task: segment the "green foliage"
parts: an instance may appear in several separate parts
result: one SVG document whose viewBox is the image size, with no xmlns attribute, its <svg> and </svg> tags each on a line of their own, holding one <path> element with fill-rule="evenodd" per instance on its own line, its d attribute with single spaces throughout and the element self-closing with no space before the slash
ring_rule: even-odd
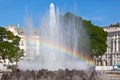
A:
<svg viewBox="0 0 120 80">
<path fill-rule="evenodd" d="M 4 59 L 8 58 L 10 61 L 18 61 L 21 56 L 23 56 L 23 49 L 22 51 L 19 47 L 19 43 L 20 39 L 17 35 L 16 37 L 12 32 L 6 30 L 5 28 L 1 27 L 0 28 L 0 56 Z"/>
<path fill-rule="evenodd" d="M 84 39 L 79 39 L 79 41 L 78 45 L 80 45 L 84 43 L 85 44 L 81 46 L 83 47 L 78 49 L 84 49 L 88 50 L 89 55 L 92 57 L 97 56 L 95 57 L 101 56 L 105 53 L 107 46 L 106 42 L 107 38 L 107 32 L 106 32 L 101 28 L 98 26 L 93 25 L 91 22 L 92 21 L 85 20 L 84 21 L 81 17 L 73 15 L 73 14 L 69 12 L 65 14 L 64 19 L 65 23 L 68 23 L 70 19 L 74 19 L 75 21 L 75 23 L 76 27 L 75 25 L 76 29 L 80 30 L 78 31 L 80 32 L 78 33 L 83 35 L 79 35 L 81 36 L 79 37 Z M 80 26 L 84 26 L 84 28 L 80 28 Z M 85 33 L 87 34 L 84 35 L 84 33 Z"/>
<path fill-rule="evenodd" d="M 89 31 L 87 31 L 90 36 L 90 54 L 93 58 L 93 56 L 99 57 L 97 56 L 101 56 L 105 53 L 107 46 L 106 42 L 107 38 L 107 32 L 106 32 L 101 28 L 92 24 L 91 21 L 83 20 L 83 22 L 85 25 L 86 27 L 87 25 L 87 30 Z"/>
</svg>

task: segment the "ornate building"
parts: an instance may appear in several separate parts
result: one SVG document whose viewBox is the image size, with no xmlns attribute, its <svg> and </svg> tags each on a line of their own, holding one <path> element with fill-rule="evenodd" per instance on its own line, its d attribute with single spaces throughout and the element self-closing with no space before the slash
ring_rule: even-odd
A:
<svg viewBox="0 0 120 80">
<path fill-rule="evenodd" d="M 32 31 L 23 28 L 20 28 L 19 25 L 18 26 L 10 25 L 6 27 L 7 30 L 9 30 L 14 33 L 14 35 L 18 35 L 21 39 L 20 39 L 20 43 L 19 46 L 21 49 L 24 49 L 25 53 L 24 55 L 26 55 L 27 51 L 29 51 L 27 48 L 28 46 L 31 46 L 27 44 L 27 42 L 32 41 L 34 40 L 35 43 L 37 44 L 37 43 L 40 43 L 37 41 L 39 39 L 39 31 L 41 31 L 38 28 L 33 28 L 33 29 L 31 29 Z M 36 50 L 38 47 L 35 46 L 33 50 L 34 51 L 34 53 L 38 53 L 36 51 L 38 51 L 38 50 Z M 26 42 L 26 41 L 28 41 Z M 27 46 L 27 47 L 26 47 Z"/>
<path fill-rule="evenodd" d="M 33 45 L 36 45 L 35 46 L 31 48 L 34 48 L 32 53 L 40 53 L 38 52 L 37 52 L 39 48 L 38 46 L 37 48 L 36 44 L 38 44 L 39 42 L 38 43 L 39 35 L 39 31 L 41 31 L 37 28 L 30 29 L 33 31 L 29 31 L 32 33 L 31 36 L 28 30 L 29 29 L 20 28 L 18 24 L 18 26 L 12 25 L 8 25 L 7 27 L 6 25 L 6 29 L 14 33 L 14 35 L 16 35 L 20 37 L 21 38 L 20 41 L 19 47 L 24 50 L 25 53 L 24 54 L 25 57 L 28 51 L 29 51 L 27 47 L 25 46 L 29 46 L 32 44 L 28 45 L 27 42 L 30 41 L 34 41 L 34 43 L 37 43 Z M 7 65 L 15 65 L 16 63 L 15 62 L 11 63 L 8 59 L 3 60 L 0 56 L 0 69 L 6 68 Z M 30 35 L 29 37 L 25 37 L 29 35 Z M 26 34 L 25 32 L 26 30 Z M 3 66 L 4 65 L 6 66 Z"/>
<path fill-rule="evenodd" d="M 118 27 L 114 26 L 116 27 L 105 27 L 103 28 L 105 32 L 106 30 L 108 32 L 107 41 L 107 49 L 105 55 L 104 55 L 100 58 L 102 58 L 102 64 L 98 63 L 98 65 L 111 66 L 116 64 L 120 64 L 120 27 Z"/>
</svg>

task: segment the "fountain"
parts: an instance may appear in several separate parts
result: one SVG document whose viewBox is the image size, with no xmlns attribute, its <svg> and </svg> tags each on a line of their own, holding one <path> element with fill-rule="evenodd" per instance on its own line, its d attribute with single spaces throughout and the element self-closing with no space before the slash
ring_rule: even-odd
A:
<svg viewBox="0 0 120 80">
<path fill-rule="evenodd" d="M 88 56 L 82 53 L 84 53 L 88 50 L 81 47 L 85 44 L 82 41 L 84 40 L 83 35 L 85 38 L 86 34 L 81 22 L 79 22 L 79 25 L 76 24 L 75 17 L 71 17 L 70 19 L 65 18 L 59 15 L 59 10 L 55 11 L 54 5 L 52 2 L 50 5 L 50 9 L 49 16 L 46 17 L 42 20 L 40 28 L 40 32 L 39 35 L 35 36 L 32 30 L 32 22 L 30 18 L 27 18 L 25 21 L 25 29 L 26 49 L 26 59 L 24 60 L 20 60 L 18 64 L 18 68 L 20 69 L 13 68 L 12 72 L 11 73 L 3 74 L 1 80 L 101 80 L 101 79 L 97 74 L 97 73 L 94 68 L 91 67 L 91 63 L 89 57 L 86 57 Z M 80 32 L 81 30 L 83 34 L 78 33 Z"/>
<path fill-rule="evenodd" d="M 83 38 L 82 36 L 87 34 L 84 32 L 83 33 L 85 34 L 79 34 L 80 29 L 81 31 L 85 31 L 83 27 L 81 22 L 79 22 L 80 24 L 79 26 L 75 24 L 75 17 L 72 17 L 74 18 L 68 20 L 67 24 L 65 24 L 65 20 L 60 17 L 59 10 L 55 11 L 55 8 L 53 2 L 52 4 L 51 2 L 50 7 L 49 15 L 47 16 L 41 21 L 40 30 L 39 30 L 40 32 L 38 36 L 35 36 L 33 32 L 32 31 L 32 22 L 30 18 L 28 17 L 25 21 L 25 29 L 26 47 L 26 57 L 30 59 L 22 60 L 18 63 L 19 68 L 22 69 L 26 70 L 27 69 L 33 70 L 46 69 L 50 70 L 67 69 L 65 68 L 72 69 L 79 69 L 77 70 L 83 69 L 87 69 L 89 66 L 89 64 L 85 62 L 85 59 L 80 59 L 85 57 L 81 55 L 84 53 L 81 53 L 85 51 L 79 47 L 84 45 L 83 41 L 82 43 Z M 80 45 L 78 45 L 78 40 L 80 44 L 80 40 L 82 44 Z M 86 59 L 87 61 L 87 58 Z"/>
</svg>

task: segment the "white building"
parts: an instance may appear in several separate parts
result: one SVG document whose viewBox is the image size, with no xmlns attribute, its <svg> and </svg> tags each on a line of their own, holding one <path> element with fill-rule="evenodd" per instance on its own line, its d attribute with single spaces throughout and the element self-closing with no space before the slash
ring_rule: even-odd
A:
<svg viewBox="0 0 120 80">
<path fill-rule="evenodd" d="M 98 64 L 99 66 L 103 65 L 104 66 L 111 66 L 116 64 L 120 64 L 120 27 L 105 27 L 103 28 L 105 32 L 106 30 L 108 32 L 107 41 L 107 49 L 105 55 L 102 56 L 102 62 L 100 63 L 99 61 Z"/>
<path fill-rule="evenodd" d="M 12 32 L 13 32 L 14 35 L 17 35 L 21 38 L 19 46 L 20 48 L 25 50 L 26 49 L 25 44 L 25 37 L 23 31 L 24 30 L 20 28 L 13 25 L 9 25 L 5 28 L 8 30 Z"/>
<path fill-rule="evenodd" d="M 7 27 L 6 25 L 6 29 L 14 33 L 14 35 L 16 35 L 20 37 L 21 38 L 20 41 L 19 47 L 24 50 L 25 54 L 24 52 L 24 56 L 26 56 L 26 53 L 29 52 L 28 47 L 25 46 L 28 46 L 26 42 L 27 40 L 27 42 L 31 41 L 35 41 L 33 42 L 38 45 L 36 46 L 36 45 L 33 47 L 32 46 L 33 53 L 32 51 L 33 55 L 36 53 L 40 53 L 38 52 L 37 52 L 39 48 L 38 46 L 39 46 L 38 43 L 39 45 L 39 39 L 38 41 L 39 37 L 39 31 L 41 31 L 37 28 L 32 29 L 32 32 L 31 30 L 32 33 L 33 34 L 28 37 L 28 34 L 31 34 L 29 33 L 28 32 L 30 31 L 26 30 L 27 31 L 29 31 L 26 33 L 24 31 L 25 29 L 19 27 L 19 25 L 17 26 L 12 25 L 8 25 Z M 8 61 L 10 60 L 6 59 L 3 61 L 3 60 L 0 56 L 0 69 L 6 68 L 7 67 L 2 65 L 13 65 L 17 63 L 12 63 Z M 25 35 L 26 35 L 27 35 L 26 37 Z"/>
<path fill-rule="evenodd" d="M 20 41 L 19 47 L 22 49 L 24 49 L 25 54 L 23 55 L 26 55 L 26 51 L 29 51 L 26 46 L 27 46 L 26 40 L 27 42 L 31 41 L 35 41 L 33 42 L 36 43 L 38 46 L 39 42 L 38 43 L 39 35 L 39 31 L 41 31 L 37 28 L 33 28 L 31 32 L 32 34 L 31 36 L 29 32 L 31 31 L 27 30 L 26 31 L 25 33 L 25 29 L 19 27 L 19 24 L 18 26 L 10 25 L 5 28 L 8 30 L 9 30 L 15 34 L 13 35 L 17 35 L 21 38 Z M 38 51 L 38 47 L 37 46 L 33 46 L 35 47 L 32 47 L 33 52 L 34 50 L 33 54 L 35 53 L 39 53 L 35 51 Z M 28 31 L 28 32 L 27 33 L 27 31 Z M 34 49 L 33 50 L 33 48 L 34 48 Z"/>
</svg>

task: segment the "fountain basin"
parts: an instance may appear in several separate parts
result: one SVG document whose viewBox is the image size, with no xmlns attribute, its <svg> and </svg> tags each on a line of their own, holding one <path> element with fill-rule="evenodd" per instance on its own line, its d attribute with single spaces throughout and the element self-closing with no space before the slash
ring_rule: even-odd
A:
<svg viewBox="0 0 120 80">
<path fill-rule="evenodd" d="M 47 69 L 37 70 L 39 71 L 32 70 L 28 70 L 24 71 L 19 69 L 13 69 L 12 72 L 6 73 L 3 74 L 1 78 L 1 80 L 100 80 L 102 79 L 98 76 L 96 71 L 94 70 L 96 69 L 88 70 L 77 70 L 73 69 L 73 70 L 66 69 L 64 70 L 60 69 L 55 71 L 48 71 Z"/>
</svg>

